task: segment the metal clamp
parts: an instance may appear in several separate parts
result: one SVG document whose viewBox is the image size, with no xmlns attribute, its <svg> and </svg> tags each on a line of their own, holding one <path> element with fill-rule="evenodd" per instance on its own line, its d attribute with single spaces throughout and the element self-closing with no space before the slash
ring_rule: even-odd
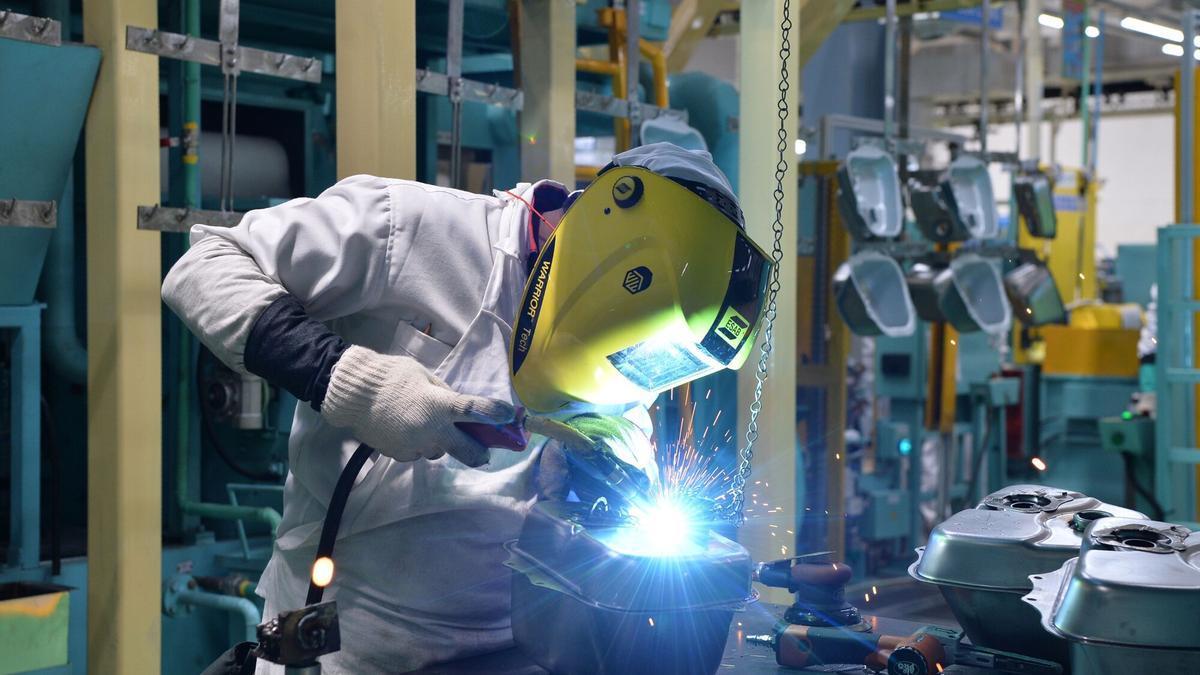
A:
<svg viewBox="0 0 1200 675">
<path fill-rule="evenodd" d="M 0 200 L 0 227 L 53 228 L 57 226 L 57 203 L 53 201 L 32 201 L 12 199 Z"/>
<path fill-rule="evenodd" d="M 0 10 L 0 37 L 53 46 L 61 46 L 61 22 L 52 19 L 25 15 L 8 10 Z"/>
<path fill-rule="evenodd" d="M 133 26 L 126 26 L 126 48 L 130 50 L 170 58 L 226 69 L 226 60 L 221 42 L 193 37 L 181 34 Z M 245 72 L 313 83 L 320 83 L 322 76 L 320 59 L 239 46 L 229 58 L 237 72 Z"/>
<path fill-rule="evenodd" d="M 194 225 L 204 225 L 224 227 L 235 227 L 241 220 L 244 213 L 182 208 L 155 206 L 138 206 L 137 225 L 139 230 L 182 233 L 189 232 Z"/>
</svg>

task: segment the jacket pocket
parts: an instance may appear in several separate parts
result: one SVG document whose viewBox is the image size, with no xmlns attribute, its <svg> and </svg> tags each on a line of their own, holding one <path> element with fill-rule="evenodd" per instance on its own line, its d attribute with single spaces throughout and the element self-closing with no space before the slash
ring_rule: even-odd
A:
<svg viewBox="0 0 1200 675">
<path fill-rule="evenodd" d="M 391 353 L 403 353 L 413 358 L 431 371 L 439 367 L 452 350 L 452 346 L 442 342 L 418 329 L 406 321 L 401 321 L 396 325 L 395 334 L 391 346 Z"/>
</svg>

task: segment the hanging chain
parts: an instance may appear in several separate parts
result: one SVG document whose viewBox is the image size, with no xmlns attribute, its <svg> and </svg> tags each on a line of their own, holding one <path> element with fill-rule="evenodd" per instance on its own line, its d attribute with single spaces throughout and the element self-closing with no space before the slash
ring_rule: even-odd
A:
<svg viewBox="0 0 1200 675">
<path fill-rule="evenodd" d="M 774 326 L 777 315 L 777 296 L 780 289 L 780 268 L 783 260 L 782 237 L 784 232 L 783 217 L 784 183 L 790 159 L 788 155 L 790 135 L 786 124 L 789 116 L 788 95 L 790 89 L 788 64 L 791 54 L 790 34 L 793 24 L 790 17 L 790 0 L 784 0 L 782 20 L 780 24 L 781 42 L 778 54 L 780 62 L 779 96 L 777 102 L 778 127 L 777 162 L 775 171 L 774 206 L 772 264 L 763 329 L 764 336 L 755 374 L 754 400 L 749 407 L 749 417 L 744 446 L 739 453 L 739 465 L 729 491 L 731 497 L 723 509 L 723 515 L 739 527 L 744 521 L 744 494 L 746 484 L 750 475 L 755 443 L 759 437 L 758 418 L 761 411 L 764 386 L 768 378 L 768 364 L 773 348 Z"/>
</svg>

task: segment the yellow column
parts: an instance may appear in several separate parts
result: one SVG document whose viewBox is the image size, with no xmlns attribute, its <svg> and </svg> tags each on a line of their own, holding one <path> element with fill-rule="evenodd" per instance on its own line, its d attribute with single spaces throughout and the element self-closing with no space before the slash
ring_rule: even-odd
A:
<svg viewBox="0 0 1200 675">
<path fill-rule="evenodd" d="M 136 206 L 156 203 L 159 196 L 158 57 L 125 50 L 125 26 L 158 26 L 155 0 L 84 0 L 84 40 L 102 49 L 103 57 L 89 112 L 86 131 L 87 172 L 88 432 L 88 671 L 94 673 L 158 673 L 160 659 L 161 497 L 161 323 L 159 235 L 136 229 Z"/>
<path fill-rule="evenodd" d="M 337 107 L 337 170 L 339 178 L 362 173 L 395 178 L 416 179 L 416 117 L 417 95 L 415 81 L 415 2 L 411 0 L 339 0 L 335 3 L 336 59 L 338 75 L 336 85 Z"/>
<path fill-rule="evenodd" d="M 753 472 L 747 487 L 747 507 L 753 509 L 739 537 L 757 561 L 795 555 L 794 536 L 797 521 L 796 487 L 798 458 L 795 419 L 797 233 L 797 164 L 792 146 L 799 126 L 799 76 L 797 43 L 800 17 L 793 2 L 792 19 L 788 130 L 784 159 L 789 167 L 783 182 L 785 195 L 782 220 L 785 229 L 780 277 L 782 286 L 777 299 L 778 314 L 774 330 L 773 352 L 769 362 L 769 378 L 764 390 Z M 739 195 L 749 234 L 769 252 L 773 243 L 774 200 L 778 120 L 776 108 L 780 75 L 779 50 L 783 0 L 765 0 L 742 5 L 740 19 L 740 176 Z M 758 350 L 739 372 L 739 428 L 744 432 L 748 407 L 753 398 Z M 790 602 L 786 593 L 770 591 L 768 600 Z M 753 504 L 752 493 L 758 493 L 758 505 Z"/>
<path fill-rule="evenodd" d="M 569 0 L 519 0 L 519 41 L 520 85 L 524 93 L 524 105 L 519 117 L 521 148 L 522 180 L 554 179 L 570 187 L 575 184 L 574 145 L 575 131 L 575 63 L 576 38 L 575 21 L 576 3 Z"/>
</svg>

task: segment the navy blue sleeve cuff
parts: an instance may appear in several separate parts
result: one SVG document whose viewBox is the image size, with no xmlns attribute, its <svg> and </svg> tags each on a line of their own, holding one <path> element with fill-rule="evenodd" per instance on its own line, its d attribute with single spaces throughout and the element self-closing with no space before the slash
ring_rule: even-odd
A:
<svg viewBox="0 0 1200 675">
<path fill-rule="evenodd" d="M 327 390 L 332 369 L 349 345 L 325 325 L 310 318 L 299 301 L 291 295 L 283 295 L 267 307 L 253 324 L 245 347 L 244 362 L 247 370 L 286 390 L 302 401 L 309 402 L 314 409 L 319 411 Z"/>
</svg>

